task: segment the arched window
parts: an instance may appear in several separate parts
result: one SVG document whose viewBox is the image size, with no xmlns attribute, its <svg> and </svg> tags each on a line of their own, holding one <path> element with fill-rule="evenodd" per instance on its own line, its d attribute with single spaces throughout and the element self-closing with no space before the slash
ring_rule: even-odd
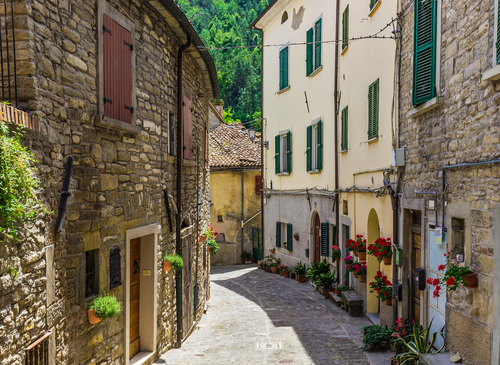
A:
<svg viewBox="0 0 500 365">
<path fill-rule="evenodd" d="M 281 24 L 285 23 L 288 19 L 288 13 L 285 11 L 282 16 L 281 23 Z"/>
</svg>

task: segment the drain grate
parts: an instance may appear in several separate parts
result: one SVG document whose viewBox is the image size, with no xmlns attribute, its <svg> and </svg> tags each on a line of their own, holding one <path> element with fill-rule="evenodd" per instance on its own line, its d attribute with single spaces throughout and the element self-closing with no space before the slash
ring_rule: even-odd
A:
<svg viewBox="0 0 500 365">
<path fill-rule="evenodd" d="M 293 360 L 282 360 L 278 362 L 281 364 L 286 364 L 293 363 Z"/>
<path fill-rule="evenodd" d="M 272 350 L 281 349 L 282 347 L 281 343 L 280 342 L 276 342 L 264 343 L 258 342 L 257 345 L 257 349 Z"/>
</svg>

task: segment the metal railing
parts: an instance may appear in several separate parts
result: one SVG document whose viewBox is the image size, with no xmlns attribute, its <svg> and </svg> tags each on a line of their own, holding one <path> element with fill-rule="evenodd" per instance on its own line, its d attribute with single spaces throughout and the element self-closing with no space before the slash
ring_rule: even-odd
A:
<svg viewBox="0 0 500 365">
<path fill-rule="evenodd" d="M 48 357 L 49 349 L 48 351 L 49 346 L 48 339 L 53 332 L 48 332 L 43 336 L 36 341 L 25 349 L 26 352 L 25 365 L 49 365 Z"/>
<path fill-rule="evenodd" d="M 3 0 L 3 4 L 4 16 L 0 18 L 1 29 L 0 32 L 0 61 L 1 69 L 0 71 L 2 83 L 2 100 L 7 101 L 17 108 L 18 104 L 17 75 L 16 49 L 15 32 L 14 0 Z M 12 54 L 13 61 L 11 66 L 11 53 Z M 12 77 L 14 79 L 14 83 L 12 86 Z M 4 52 L 6 57 L 4 61 Z M 10 8 L 10 15 L 9 12 L 9 6 Z M 2 5 L 0 2 L 0 8 Z"/>
</svg>

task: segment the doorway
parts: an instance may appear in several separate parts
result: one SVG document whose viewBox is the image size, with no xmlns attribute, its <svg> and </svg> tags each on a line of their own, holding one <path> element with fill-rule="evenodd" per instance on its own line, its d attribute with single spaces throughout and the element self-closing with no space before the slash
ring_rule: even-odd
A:
<svg viewBox="0 0 500 365">
<path fill-rule="evenodd" d="M 140 349 L 139 320 L 140 312 L 139 314 L 140 306 L 140 280 L 141 276 L 140 272 L 141 248 L 141 238 L 137 238 L 130 241 L 130 266 L 131 270 L 130 275 L 130 340 L 129 344 L 130 348 L 129 360 L 139 353 Z"/>
<path fill-rule="evenodd" d="M 421 212 L 414 211 L 412 219 L 413 223 L 411 231 L 412 243 L 412 261 L 411 274 L 416 269 L 421 267 L 421 253 L 422 249 L 421 242 Z M 412 295 L 411 314 L 412 318 L 417 325 L 421 324 L 420 312 L 421 306 L 420 300 L 421 296 L 421 291 L 417 289 L 415 285 L 414 280 L 412 280 Z"/>
<path fill-rule="evenodd" d="M 182 241 L 181 252 L 183 260 L 183 264 L 181 278 L 181 287 L 182 309 L 182 330 L 183 338 L 187 337 L 193 325 L 194 309 L 194 291 L 195 279 L 192 274 L 192 254 L 195 235 L 191 232 L 182 238 L 182 231 L 181 236 Z M 186 230 L 190 232 L 190 229 Z"/>
<path fill-rule="evenodd" d="M 380 236 L 380 229 L 378 216 L 375 209 L 371 209 L 368 219 L 367 240 L 367 245 L 374 243 Z M 367 255 L 367 281 L 372 281 L 375 276 L 380 269 L 380 264 L 376 258 L 371 255 Z M 371 293 L 368 284 L 367 287 L 367 313 L 379 313 L 379 300 L 376 293 Z"/>
<path fill-rule="evenodd" d="M 314 261 L 319 262 L 321 261 L 321 252 L 320 231 L 321 227 L 319 215 L 315 213 L 314 228 Z"/>
</svg>

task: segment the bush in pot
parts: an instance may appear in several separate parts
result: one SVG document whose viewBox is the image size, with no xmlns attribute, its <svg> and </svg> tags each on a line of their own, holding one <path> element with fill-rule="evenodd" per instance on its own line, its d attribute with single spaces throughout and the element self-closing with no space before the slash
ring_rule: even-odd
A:
<svg viewBox="0 0 500 365">
<path fill-rule="evenodd" d="M 355 253 L 355 256 L 360 257 L 361 261 L 366 259 L 366 239 L 363 238 L 363 235 L 356 235 L 356 240 L 348 239 L 347 238 L 345 247 L 346 245 L 347 252 L 351 252 L 351 251 Z"/>
<path fill-rule="evenodd" d="M 316 283 L 320 275 L 329 272 L 329 263 L 328 263 L 325 258 L 322 262 L 312 262 L 310 267 L 307 272 L 306 277 L 308 279 L 312 279 L 314 283 Z"/>
<path fill-rule="evenodd" d="M 380 262 L 384 261 L 384 265 L 391 265 L 392 249 L 392 244 L 390 238 L 378 238 L 374 244 L 369 245 L 367 249 L 367 253 L 374 256 Z"/>
<path fill-rule="evenodd" d="M 216 238 L 219 234 L 219 230 L 214 228 L 210 226 L 211 227 L 205 227 L 203 233 L 207 238 L 207 244 L 209 253 L 213 254 L 217 254 L 219 247 L 216 241 Z"/>
<path fill-rule="evenodd" d="M 242 254 L 241 253 L 241 258 L 242 258 L 244 263 L 250 263 L 251 261 L 251 253 L 244 250 Z"/>
<path fill-rule="evenodd" d="M 172 254 L 170 255 L 165 252 L 164 256 L 163 257 L 164 264 L 163 265 L 163 270 L 166 272 L 173 268 L 176 272 L 182 269 L 183 265 L 183 260 L 181 256 L 177 254 Z"/>
<path fill-rule="evenodd" d="M 329 291 L 333 291 L 334 287 L 334 283 L 336 282 L 336 278 L 335 273 L 331 272 L 328 271 L 328 272 L 320 274 L 316 282 L 317 285 L 323 287 L 323 291 L 325 298 L 329 298 L 329 294 L 328 293 Z"/>
<path fill-rule="evenodd" d="M 332 248 L 332 258 L 336 260 L 337 262 L 340 261 L 341 255 L 341 250 L 339 246 L 335 245 L 333 245 Z"/>
<path fill-rule="evenodd" d="M 362 326 L 359 331 L 362 333 L 363 337 L 362 341 L 365 347 L 369 347 L 372 349 L 381 349 L 388 348 L 390 344 L 389 340 L 389 336 L 392 334 L 392 330 L 382 326 L 378 325 L 371 325 L 367 326 Z"/>
<path fill-rule="evenodd" d="M 411 341 L 411 337 L 413 333 L 414 323 L 413 319 L 406 318 L 398 318 L 395 323 L 393 327 L 394 332 L 390 335 L 391 350 L 397 354 L 395 355 L 406 352 L 406 346 L 401 342 L 396 341 L 400 338 L 404 338 L 407 342 Z"/>
<path fill-rule="evenodd" d="M 386 276 L 383 276 L 381 271 L 377 271 L 377 275 L 374 277 L 375 281 L 369 283 L 371 293 L 377 292 L 377 298 L 381 299 L 386 301 L 386 305 L 391 306 L 392 304 L 392 283 L 388 280 Z"/>
<path fill-rule="evenodd" d="M 116 297 L 111 294 L 102 294 L 95 298 L 89 303 L 88 308 L 88 314 L 89 322 L 92 324 L 99 322 L 104 319 L 111 318 L 115 317 L 119 315 L 121 311 L 121 303 L 117 301 Z"/>
<path fill-rule="evenodd" d="M 306 281 L 306 275 L 308 270 L 305 264 L 299 262 L 297 263 L 296 263 L 292 270 L 292 271 L 297 277 L 298 282 L 301 283 Z"/>
<path fill-rule="evenodd" d="M 433 347 L 438 333 L 444 338 L 443 329 L 439 332 L 436 332 L 429 336 L 430 330 L 433 320 L 431 320 L 429 326 L 426 330 L 421 326 L 413 325 L 413 333 L 410 337 L 410 341 L 405 338 L 399 338 L 396 342 L 396 344 L 401 343 L 406 347 L 408 351 L 404 353 L 396 355 L 397 365 L 411 364 L 419 360 L 420 354 L 433 353 L 439 353 L 445 347 L 444 340 L 442 347 L 436 350 Z"/>
</svg>

